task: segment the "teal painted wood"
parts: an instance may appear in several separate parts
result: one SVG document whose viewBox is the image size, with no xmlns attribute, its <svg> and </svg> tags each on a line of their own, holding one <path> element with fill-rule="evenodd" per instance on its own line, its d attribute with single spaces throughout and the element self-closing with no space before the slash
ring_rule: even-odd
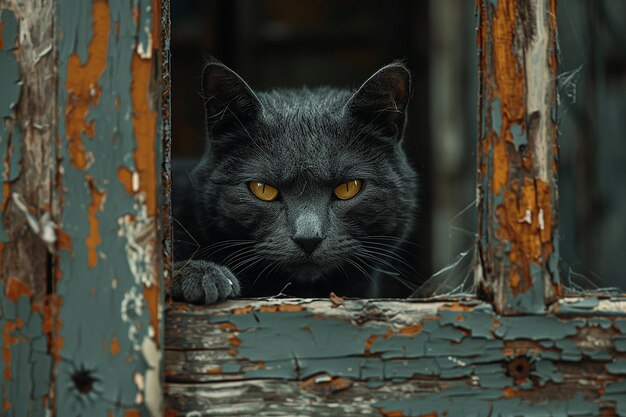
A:
<svg viewBox="0 0 626 417">
<path fill-rule="evenodd" d="M 55 287 L 61 302 L 59 316 L 60 330 L 56 341 L 60 356 L 56 365 L 55 410 L 57 416 L 161 415 L 161 282 L 160 175 L 162 156 L 159 121 L 161 93 L 159 51 L 159 2 L 150 0 L 141 0 L 130 3 L 122 0 L 92 1 L 57 0 L 55 13 L 58 65 L 58 126 L 60 171 L 56 188 L 61 209 Z"/>
<path fill-rule="evenodd" d="M 472 300 L 428 303 L 382 300 L 233 300 L 211 308 L 174 304 L 167 310 L 166 337 L 166 408 L 172 415 L 187 415 L 194 412 L 209 416 L 244 416 L 274 412 L 280 415 L 335 416 L 383 415 L 388 417 L 415 416 L 571 416 L 626 415 L 626 299 L 563 299 L 545 315 L 505 316 L 496 314 L 491 305 Z"/>
<path fill-rule="evenodd" d="M 561 291 L 558 264 L 559 259 L 557 170 L 558 154 L 556 115 L 557 98 L 556 91 L 556 0 L 485 0 L 480 2 L 480 21 L 478 33 L 480 85 L 480 92 L 477 195 L 478 199 L 478 229 L 476 279 L 481 297 L 493 303 L 498 312 L 508 314 L 541 313 L 555 300 Z"/>
<path fill-rule="evenodd" d="M 80 2 L 61 0 L 54 2 L 0 3 L 0 232 L 0 316 L 2 360 L 0 364 L 0 416 L 118 416 L 161 416 L 162 283 L 164 263 L 161 257 L 162 240 L 168 225 L 161 226 L 161 215 L 167 212 L 161 190 L 161 170 L 164 165 L 161 136 L 169 140 L 169 86 L 162 82 L 160 70 L 169 68 L 167 58 L 161 55 L 160 25 L 169 23 L 168 7 L 155 0 Z"/>
</svg>

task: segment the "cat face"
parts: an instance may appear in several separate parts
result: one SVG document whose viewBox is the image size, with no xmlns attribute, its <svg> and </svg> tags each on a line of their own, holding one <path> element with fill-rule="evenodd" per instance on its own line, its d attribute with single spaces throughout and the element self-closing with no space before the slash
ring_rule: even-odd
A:
<svg viewBox="0 0 626 417">
<path fill-rule="evenodd" d="M 411 228 L 417 190 L 415 174 L 407 162 L 401 144 L 409 93 L 409 73 L 402 65 L 393 64 L 380 70 L 355 93 L 346 90 L 330 89 L 274 91 L 256 94 L 232 71 L 220 64 L 209 64 L 203 75 L 210 145 L 208 162 L 196 171 L 196 179 L 205 183 L 201 198 L 207 218 L 223 236 L 234 236 L 255 241 L 254 254 L 302 281 L 313 281 L 345 265 L 367 258 L 363 240 L 372 237 L 405 237 Z"/>
</svg>

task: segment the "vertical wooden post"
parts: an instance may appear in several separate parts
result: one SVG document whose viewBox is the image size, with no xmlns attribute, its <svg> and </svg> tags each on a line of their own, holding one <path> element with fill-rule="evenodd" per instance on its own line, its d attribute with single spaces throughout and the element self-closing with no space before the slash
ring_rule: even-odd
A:
<svg viewBox="0 0 626 417">
<path fill-rule="evenodd" d="M 162 137 L 169 138 L 169 90 L 163 91 L 160 70 L 168 70 L 167 56 L 161 56 L 160 24 L 168 25 L 168 1 L 162 11 L 159 0 L 108 0 L 16 2 L 0 0 L 0 326 L 2 333 L 0 340 L 0 404 L 2 415 L 101 416 L 162 416 L 162 289 L 164 261 L 162 255 L 162 215 L 169 216 L 161 194 L 163 154 Z"/>
<path fill-rule="evenodd" d="M 85 415 L 136 415 L 157 417 L 161 415 L 162 264 L 161 251 L 161 175 L 162 147 L 160 139 L 161 92 L 160 63 L 160 2 L 156 0 L 138 0 L 131 3 L 121 0 L 101 0 L 81 1 L 79 6 L 74 0 L 56 0 L 55 27 L 57 31 L 58 65 L 58 125 L 60 172 L 56 182 L 61 211 L 55 270 L 57 295 L 63 301 L 59 307 L 57 344 L 56 387 L 56 416 Z"/>
<path fill-rule="evenodd" d="M 557 103 L 556 68 L 556 0 L 478 0 L 480 23 L 478 31 L 480 86 L 480 112 L 478 156 L 478 187 L 477 191 L 479 218 L 476 275 L 479 295 L 492 302 L 498 312 L 508 314 L 535 313 L 542 312 L 559 294 L 557 206 L 557 179 L 558 155 L 556 113 Z"/>
</svg>

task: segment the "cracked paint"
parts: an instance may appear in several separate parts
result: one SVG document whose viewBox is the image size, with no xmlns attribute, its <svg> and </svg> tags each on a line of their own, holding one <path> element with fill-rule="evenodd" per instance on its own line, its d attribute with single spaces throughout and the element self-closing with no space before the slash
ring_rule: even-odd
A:
<svg viewBox="0 0 626 417">
<path fill-rule="evenodd" d="M 14 415 L 26 415 L 29 411 L 42 416 L 47 408 L 46 400 L 50 379 L 51 357 L 46 354 L 47 346 L 42 320 L 39 307 L 31 304 L 32 291 L 21 281 L 16 278 L 9 277 L 6 285 L 0 285 L 0 289 L 4 296 L 0 304 L 2 315 L 0 322 L 2 330 L 2 360 L 0 364 L 0 373 L 2 380 L 0 384 L 0 390 L 3 410 Z M 22 378 L 23 372 L 30 372 L 34 378 Z"/>
<path fill-rule="evenodd" d="M 556 125 L 550 116 L 556 104 L 555 66 L 552 58 L 556 53 L 555 29 L 554 0 L 535 0 L 530 2 L 500 1 L 495 4 L 485 1 L 477 2 L 481 12 L 478 39 L 480 55 L 481 91 L 480 100 L 481 114 L 478 166 L 479 227 L 477 276 L 482 296 L 494 301 L 498 311 L 512 314 L 541 312 L 554 301 L 560 288 L 558 269 L 558 242 L 556 176 L 558 150 L 556 142 Z"/>
<path fill-rule="evenodd" d="M 150 0 L 137 2 L 144 12 L 137 18 L 123 1 L 91 1 L 77 5 L 71 0 L 59 0 L 57 4 L 59 65 L 59 101 L 64 118 L 59 121 L 62 165 L 58 181 L 62 206 L 58 246 L 69 250 L 59 251 L 57 289 L 62 301 L 59 314 L 62 341 L 56 393 L 57 413 L 61 415 L 158 415 L 160 407 L 160 329 L 161 279 L 159 215 L 160 204 L 158 175 L 161 159 L 157 111 L 160 107 L 158 55 L 155 51 L 160 47 L 158 2 Z M 60 387 L 75 385 L 69 378 L 81 364 L 90 364 L 88 369 L 95 382 L 93 388 L 71 393 Z M 150 42 L 146 42 L 146 22 L 156 22 L 150 25 Z M 142 55 L 138 53 L 139 44 L 143 44 Z"/>
<path fill-rule="evenodd" d="M 348 395 L 361 381 L 371 388 L 371 406 L 382 414 L 400 416 L 447 415 L 454 416 L 469 412 L 476 416 L 501 415 L 536 415 L 597 415 L 601 409 L 622 407 L 618 394 L 623 387 L 616 382 L 625 378 L 626 356 L 614 350 L 623 335 L 617 328 L 626 330 L 622 301 L 613 301 L 602 312 L 595 301 L 560 302 L 546 315 L 514 316 L 499 316 L 491 305 L 474 302 L 438 303 L 434 311 L 421 313 L 422 309 L 434 307 L 398 302 L 396 307 L 387 306 L 385 301 L 345 300 L 338 306 L 331 300 L 289 301 L 279 304 L 274 301 L 231 301 L 230 306 L 174 308 L 168 312 L 169 331 L 177 334 L 176 338 L 169 337 L 170 348 L 177 352 L 190 350 L 181 363 L 166 362 L 166 376 L 172 382 L 190 380 L 212 382 L 237 380 L 248 381 L 266 380 L 297 381 L 299 389 L 333 402 L 333 395 Z M 404 390 L 412 384 L 429 384 L 429 391 L 407 394 Z M 391 382 L 389 391 L 377 392 Z M 210 360 L 210 367 L 202 367 L 203 360 Z M 596 371 L 580 373 L 579 368 Z M 578 310 L 565 307 L 578 305 Z"/>
<path fill-rule="evenodd" d="M 160 219 L 161 201 L 159 176 L 162 156 L 160 137 L 161 64 L 160 23 L 168 25 L 168 14 L 161 22 L 160 1 L 146 0 L 135 1 L 136 13 L 122 0 L 76 2 L 69 0 L 51 2 L 4 2 L 0 4 L 0 139 L 0 278 L 0 326 L 2 333 L 0 372 L 0 399 L 6 415 L 100 415 L 159 416 L 161 411 L 161 286 L 162 276 Z M 32 258 L 26 264 L 17 249 Z"/>
</svg>

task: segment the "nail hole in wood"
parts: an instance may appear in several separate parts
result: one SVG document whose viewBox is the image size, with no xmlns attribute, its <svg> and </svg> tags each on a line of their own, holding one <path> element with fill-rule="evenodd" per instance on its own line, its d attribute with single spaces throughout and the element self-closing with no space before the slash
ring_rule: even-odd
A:
<svg viewBox="0 0 626 417">
<path fill-rule="evenodd" d="M 71 376 L 75 386 L 78 391 L 84 394 L 91 392 L 93 390 L 93 386 L 96 381 L 92 374 L 92 371 L 88 370 L 77 370 Z"/>
<path fill-rule="evenodd" d="M 513 377 L 516 383 L 520 383 L 528 379 L 530 372 L 531 367 L 528 358 L 524 357 L 517 357 L 509 362 L 507 367 L 509 376 Z"/>
</svg>

